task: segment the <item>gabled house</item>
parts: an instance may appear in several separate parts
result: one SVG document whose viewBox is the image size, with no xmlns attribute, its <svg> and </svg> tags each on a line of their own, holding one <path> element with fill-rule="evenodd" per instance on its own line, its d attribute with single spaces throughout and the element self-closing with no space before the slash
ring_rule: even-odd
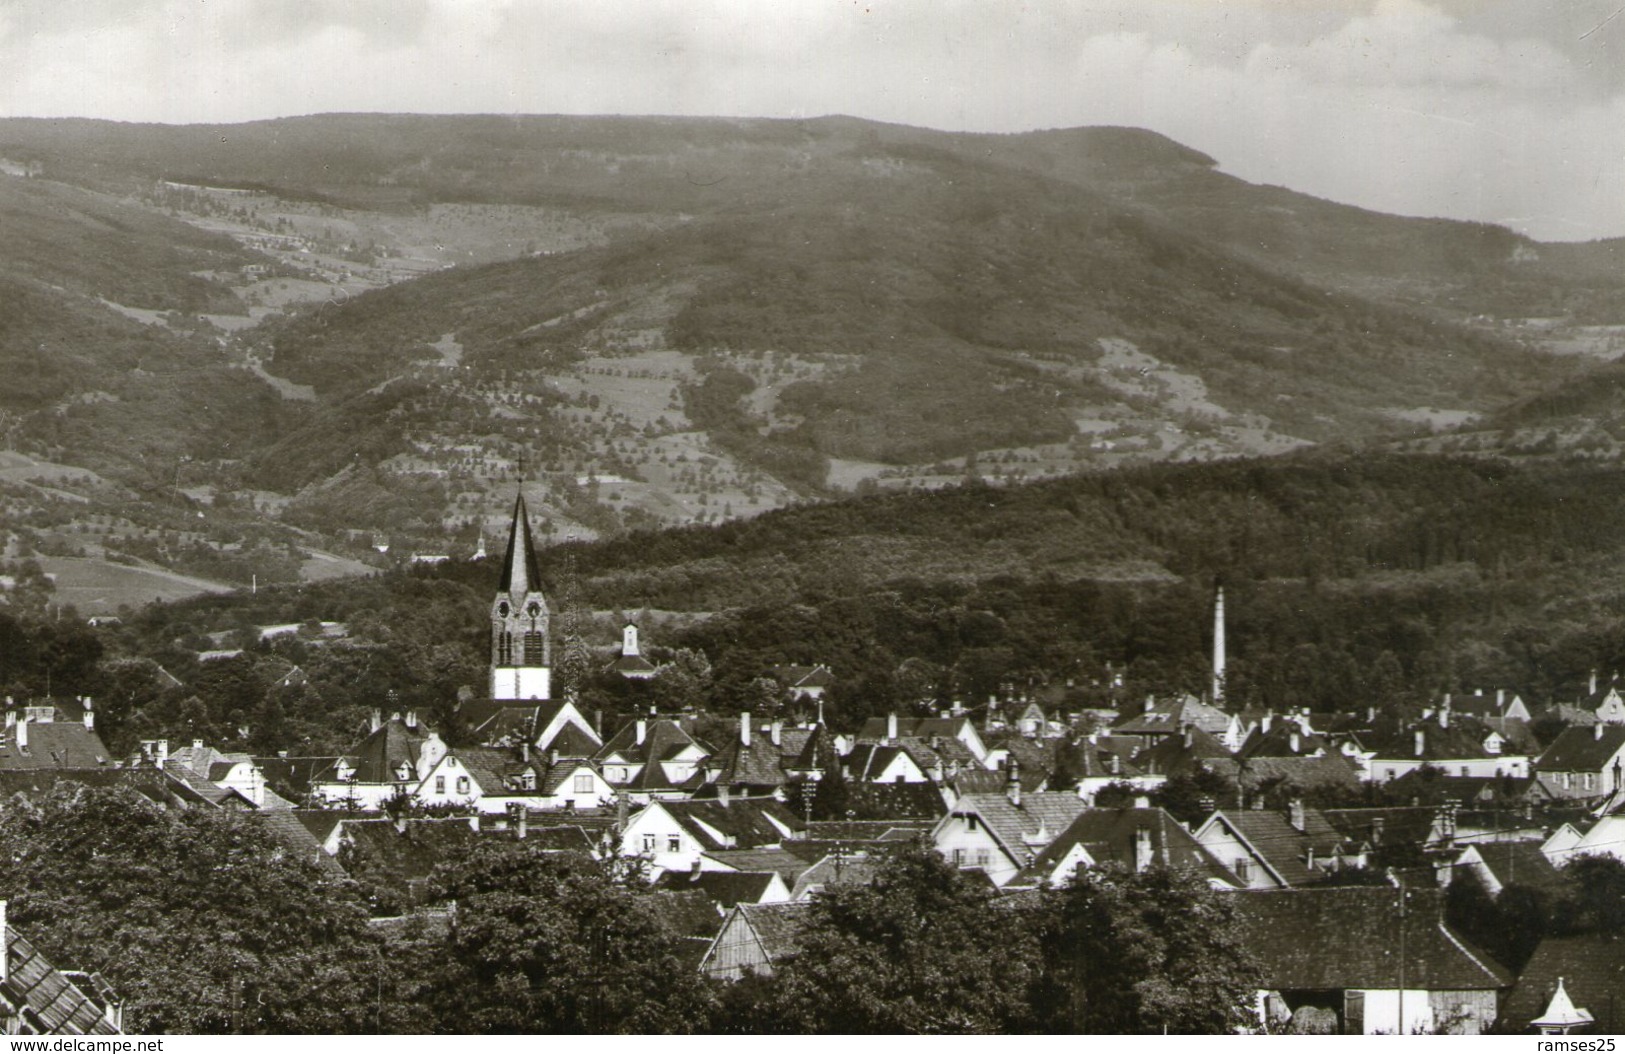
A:
<svg viewBox="0 0 1625 1054">
<path fill-rule="evenodd" d="M 774 721 L 764 729 L 753 729 L 750 712 L 739 714 L 739 734 L 706 759 L 707 782 L 726 788 L 733 794 L 772 794 L 789 780 L 783 765 L 785 760 L 782 723 Z"/>
<path fill-rule="evenodd" d="M 208 746 L 201 740 L 194 740 L 191 746 L 170 752 L 163 771 L 172 778 L 181 780 L 200 793 L 222 804 L 227 796 L 235 796 L 254 809 L 291 809 L 294 805 L 274 792 L 269 786 L 257 762 L 245 753 L 227 753 Z M 136 762 L 150 760 L 142 754 Z"/>
<path fill-rule="evenodd" d="M 594 809 L 613 801 L 616 792 L 604 778 L 596 763 L 587 759 L 561 757 L 555 750 L 542 755 L 525 746 L 518 751 L 489 748 L 460 748 L 456 755 L 477 790 L 473 803 L 484 814 L 510 814 L 516 808 L 525 812 Z"/>
<path fill-rule="evenodd" d="M 1464 846 L 1454 856 L 1443 861 L 1440 868 L 1440 886 L 1447 886 L 1463 875 L 1472 874 L 1490 896 L 1496 896 L 1509 885 L 1529 886 L 1555 892 L 1561 884 L 1561 875 L 1542 851 L 1539 843 L 1529 841 L 1475 843 Z"/>
<path fill-rule="evenodd" d="M 1133 807 L 1112 809 L 1085 809 L 1006 884 L 1004 888 L 1032 888 L 1069 885 L 1080 868 L 1115 865 L 1139 873 L 1156 867 L 1169 868 L 1204 879 L 1214 888 L 1235 889 L 1243 884 L 1175 820 L 1160 808 Z"/>
<path fill-rule="evenodd" d="M 1289 1031 L 1292 1023 L 1323 1022 L 1327 1031 L 1358 1035 L 1428 1032 L 1475 1035 L 1488 1032 L 1497 1018 L 1500 995 L 1512 985 L 1512 975 L 1449 928 L 1443 918 L 1443 894 L 1438 890 L 1385 887 L 1323 887 L 1240 893 L 1231 898 L 1240 923 L 1241 943 L 1261 966 L 1261 1025 L 1270 1031 Z"/>
<path fill-rule="evenodd" d="M 900 744 L 890 745 L 871 743 L 858 743 L 841 763 L 846 780 L 864 783 L 922 783 L 931 781 L 908 750 Z"/>
<path fill-rule="evenodd" d="M 1175 735 L 1159 737 L 1153 744 L 1134 753 L 1131 758 L 1133 767 L 1148 775 L 1171 778 L 1191 775 L 1211 761 L 1232 759 L 1233 753 L 1219 738 L 1191 724 L 1187 724 Z"/>
<path fill-rule="evenodd" d="M 774 848 L 805 837 L 805 822 L 774 798 L 731 798 L 725 799 L 654 801 L 631 817 L 620 837 L 620 855 L 646 861 L 650 867 L 652 881 L 665 871 L 691 871 L 702 864 L 703 855 L 723 850 Z"/>
<path fill-rule="evenodd" d="M 1217 738 L 1233 751 L 1242 741 L 1244 729 L 1237 717 L 1187 694 L 1173 699 L 1157 700 L 1149 697 L 1141 708 L 1124 713 L 1111 730 L 1112 735 L 1138 738 L 1140 748 L 1150 747 L 1163 738 L 1180 734 L 1187 724 Z"/>
<path fill-rule="evenodd" d="M 771 676 L 778 681 L 795 701 L 817 702 L 822 700 L 834 682 L 833 672 L 826 664 L 809 665 L 775 665 L 770 672 Z"/>
<path fill-rule="evenodd" d="M 94 729 L 94 712 L 87 706 L 80 720 L 62 720 L 63 713 L 54 702 L 5 710 L 4 727 L 0 734 L 0 771 L 42 769 L 89 771 L 114 767 L 111 756 Z"/>
<path fill-rule="evenodd" d="M 721 980 L 738 980 L 748 974 L 771 976 L 776 966 L 799 951 L 799 931 L 809 907 L 806 903 L 784 903 L 780 904 L 739 904 L 729 913 L 713 943 L 702 959 L 700 969 L 707 976 Z"/>
<path fill-rule="evenodd" d="M 60 970 L 28 939 L 7 922 L 7 902 L 0 899 L 0 1035 L 122 1035 L 122 1004 L 99 974 L 86 974 Z"/>
<path fill-rule="evenodd" d="M 595 758 L 610 785 L 638 802 L 679 800 L 690 797 L 706 782 L 706 761 L 714 751 L 694 738 L 674 720 L 638 718 L 624 727 L 599 750 Z"/>
<path fill-rule="evenodd" d="M 1599 722 L 1589 727 L 1573 727 L 1563 730 L 1536 760 L 1535 767 L 1545 788 L 1558 797 L 1572 799 L 1596 798 L 1620 792 L 1625 786 L 1625 724 Z"/>
<path fill-rule="evenodd" d="M 378 809 L 394 797 L 412 795 L 444 758 L 448 749 L 437 733 L 420 723 L 415 713 L 394 714 L 385 722 L 375 710 L 370 732 L 351 753 L 338 759 L 331 769 L 318 777 L 312 789 L 313 796 L 320 800 L 359 809 Z M 449 773 L 441 771 L 438 778 L 445 779 Z M 456 784 L 448 784 L 454 794 Z"/>
<path fill-rule="evenodd" d="M 1262 809 L 1217 811 L 1195 830 L 1194 837 L 1214 858 L 1225 864 L 1245 889 L 1262 890 L 1308 886 L 1324 880 L 1329 873 L 1344 867 L 1368 866 L 1368 847 L 1362 842 L 1353 842 L 1331 825 L 1320 811 L 1294 800 L 1285 814 Z"/>
<path fill-rule="evenodd" d="M 1065 830 L 1087 805 L 1073 792 L 1022 793 L 1017 785 L 1002 793 L 975 793 L 962 795 L 949 813 L 938 822 L 930 837 L 937 851 L 959 868 L 983 871 L 996 887 L 1008 884 Z"/>
<path fill-rule="evenodd" d="M 1608 815 L 1599 819 L 1588 829 L 1582 832 L 1568 824 L 1561 825 L 1542 845 L 1542 851 L 1555 866 L 1562 867 L 1575 857 L 1583 855 L 1604 855 L 1625 862 L 1625 815 Z"/>
<path fill-rule="evenodd" d="M 872 717 L 865 721 L 854 740 L 854 744 L 901 745 L 931 749 L 947 758 L 956 757 L 964 763 L 988 767 L 992 764 L 988 747 L 971 719 L 967 716 L 912 718 L 891 714 L 884 718 Z M 955 743 L 967 753 L 949 754 Z"/>
<path fill-rule="evenodd" d="M 1475 719 L 1451 714 L 1450 710 L 1444 708 L 1398 732 L 1366 745 L 1373 751 L 1367 778 L 1374 781 L 1389 781 L 1425 765 L 1439 768 L 1451 775 L 1484 777 L 1499 776 L 1527 777 L 1530 773 L 1529 756 L 1510 752 L 1504 736 Z"/>
</svg>

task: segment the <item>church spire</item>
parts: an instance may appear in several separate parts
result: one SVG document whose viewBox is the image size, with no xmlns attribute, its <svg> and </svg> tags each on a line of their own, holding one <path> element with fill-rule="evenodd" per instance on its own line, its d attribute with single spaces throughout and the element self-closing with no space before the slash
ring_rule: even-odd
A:
<svg viewBox="0 0 1625 1054">
<path fill-rule="evenodd" d="M 530 528 L 525 501 L 522 492 L 516 500 L 504 562 L 501 581 L 503 590 L 517 598 L 532 592 L 540 592 L 541 580 L 538 561 Z"/>
<path fill-rule="evenodd" d="M 550 614 L 542 589 L 541 577 L 524 498 L 521 492 L 516 501 L 502 572 L 491 610 L 492 634 L 490 697 L 496 700 L 546 700 L 550 698 L 551 663 L 549 630 Z"/>
</svg>

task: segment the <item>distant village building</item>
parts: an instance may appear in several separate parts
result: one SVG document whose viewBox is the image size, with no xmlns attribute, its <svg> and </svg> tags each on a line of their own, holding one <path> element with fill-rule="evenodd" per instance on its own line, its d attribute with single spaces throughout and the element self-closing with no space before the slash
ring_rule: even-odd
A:
<svg viewBox="0 0 1625 1054">
<path fill-rule="evenodd" d="M 638 626 L 628 622 L 623 628 L 620 654 L 612 665 L 613 669 L 623 677 L 632 680 L 647 680 L 653 678 L 659 668 L 642 655 L 640 650 Z"/>
</svg>

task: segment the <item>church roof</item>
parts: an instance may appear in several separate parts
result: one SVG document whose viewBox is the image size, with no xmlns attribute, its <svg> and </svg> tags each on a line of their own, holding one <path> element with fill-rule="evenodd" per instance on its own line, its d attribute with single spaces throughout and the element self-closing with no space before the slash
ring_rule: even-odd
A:
<svg viewBox="0 0 1625 1054">
<path fill-rule="evenodd" d="M 521 493 L 516 500 L 501 577 L 501 589 L 515 597 L 541 591 L 541 579 L 538 561 L 530 528 L 524 497 Z"/>
</svg>

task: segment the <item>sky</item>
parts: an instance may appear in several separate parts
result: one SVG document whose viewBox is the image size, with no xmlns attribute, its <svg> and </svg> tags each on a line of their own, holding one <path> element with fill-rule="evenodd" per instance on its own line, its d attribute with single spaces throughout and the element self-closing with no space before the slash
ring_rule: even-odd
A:
<svg viewBox="0 0 1625 1054">
<path fill-rule="evenodd" d="M 1089 124 L 1150 128 L 1207 154 L 1233 175 L 1388 212 L 1496 222 L 1548 241 L 1625 235 L 1625 0 L 599 0 L 0 0 L 0 116 L 78 116 L 173 123 L 228 122 L 325 112 L 652 114 L 800 117 L 837 113 L 940 129 L 1011 132 Z"/>
</svg>

